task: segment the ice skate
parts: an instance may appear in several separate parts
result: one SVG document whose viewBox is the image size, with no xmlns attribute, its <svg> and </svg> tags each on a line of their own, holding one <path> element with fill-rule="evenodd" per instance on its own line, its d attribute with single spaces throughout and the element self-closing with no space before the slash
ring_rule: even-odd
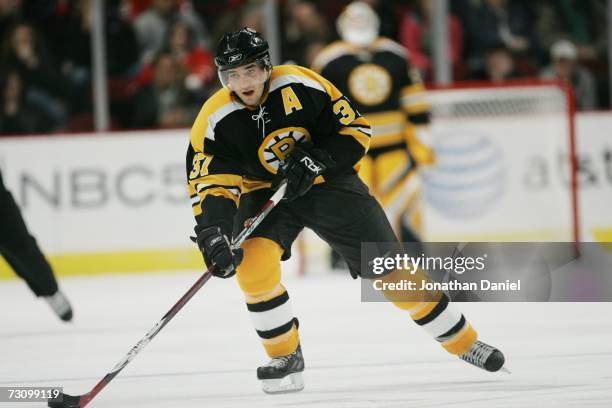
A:
<svg viewBox="0 0 612 408">
<path fill-rule="evenodd" d="M 459 356 L 463 360 L 475 366 L 490 372 L 496 372 L 501 370 L 510 373 L 504 366 L 505 358 L 502 352 L 496 348 L 486 344 L 486 343 L 480 341 L 476 341 L 467 352 Z"/>
<path fill-rule="evenodd" d="M 70 303 L 62 292 L 59 289 L 56 293 L 50 296 L 45 296 L 44 298 L 45 300 L 60 319 L 64 321 L 71 321 L 73 316 L 73 312 Z"/>
<path fill-rule="evenodd" d="M 258 379 L 262 381 L 262 388 L 265 393 L 274 394 L 288 393 L 301 391 L 304 387 L 302 372 L 304 369 L 304 361 L 300 345 L 295 352 L 288 355 L 274 358 L 264 366 L 258 367 L 257 372 Z"/>
</svg>

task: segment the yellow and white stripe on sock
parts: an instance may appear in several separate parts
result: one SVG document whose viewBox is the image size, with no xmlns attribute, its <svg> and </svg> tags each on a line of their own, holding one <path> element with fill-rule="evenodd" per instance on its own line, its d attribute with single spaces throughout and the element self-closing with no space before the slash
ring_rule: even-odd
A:
<svg viewBox="0 0 612 408">
<path fill-rule="evenodd" d="M 237 270 L 237 280 L 245 295 L 248 310 L 255 329 L 262 342 L 267 353 L 271 358 L 286 355 L 295 351 L 299 343 L 298 324 L 292 310 L 288 293 L 284 286 L 280 282 L 281 275 L 280 264 L 282 249 L 275 241 L 264 238 L 254 238 L 246 241 L 242 246 L 244 253 L 243 261 Z"/>
</svg>

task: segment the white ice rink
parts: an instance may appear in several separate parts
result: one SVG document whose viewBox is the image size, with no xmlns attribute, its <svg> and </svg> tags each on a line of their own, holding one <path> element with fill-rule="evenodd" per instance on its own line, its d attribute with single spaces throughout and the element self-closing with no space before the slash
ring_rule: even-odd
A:
<svg viewBox="0 0 612 408">
<path fill-rule="evenodd" d="M 240 292 L 234 280 L 211 279 L 162 332 L 94 399 L 89 407 L 203 408 L 312 407 L 467 407 L 612 407 L 612 303 L 496 304 L 464 304 L 460 306 L 484 340 L 504 350 L 512 374 L 491 374 L 473 367 L 448 354 L 408 318 L 407 314 L 389 304 L 360 303 L 359 283 L 341 274 L 285 279 L 298 318 L 306 364 L 304 392 L 274 396 L 262 394 L 254 369 L 267 359 L 252 327 Z M 172 272 L 168 273 L 77 278 L 66 278 L 61 282 L 75 309 L 75 321 L 68 325 L 60 323 L 43 302 L 34 298 L 22 281 L 0 281 L 0 386 L 18 385 L 62 386 L 68 394 L 81 394 L 90 390 L 122 357 L 151 328 L 198 277 L 196 273 Z M 31 403 L 0 403 L 0 407 L 22 408 L 45 406 Z"/>
</svg>

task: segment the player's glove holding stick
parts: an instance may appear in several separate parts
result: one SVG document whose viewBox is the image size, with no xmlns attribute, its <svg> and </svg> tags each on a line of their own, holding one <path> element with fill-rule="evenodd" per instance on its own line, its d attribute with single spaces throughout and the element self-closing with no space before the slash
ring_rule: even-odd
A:
<svg viewBox="0 0 612 408">
<path fill-rule="evenodd" d="M 326 150 L 316 148 L 312 143 L 304 142 L 295 147 L 280 165 L 271 187 L 275 189 L 279 186 L 282 180 L 287 179 L 287 189 L 284 197 L 286 201 L 290 202 L 307 193 L 312 186 L 316 177 L 320 175 L 326 170 L 335 166 L 335 162 Z"/>
<path fill-rule="evenodd" d="M 231 249 L 231 242 L 227 235 L 223 233 L 220 227 L 214 226 L 203 227 L 198 225 L 195 229 L 197 237 L 196 241 L 203 255 L 205 262 L 208 267 L 215 266 L 211 272 L 215 276 L 223 278 L 227 278 L 231 277 L 236 273 L 236 269 L 242 261 L 243 257 L 243 249 L 240 248 L 236 249 Z"/>
</svg>

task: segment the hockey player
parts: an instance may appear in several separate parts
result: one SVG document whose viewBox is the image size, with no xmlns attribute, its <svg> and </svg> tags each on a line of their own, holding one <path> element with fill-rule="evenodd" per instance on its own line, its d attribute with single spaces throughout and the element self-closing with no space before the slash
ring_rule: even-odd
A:
<svg viewBox="0 0 612 408">
<path fill-rule="evenodd" d="M 70 304 L 64 294 L 60 291 L 52 269 L 45 257 L 38 246 L 35 239 L 28 231 L 20 211 L 11 194 L 4 186 L 0 171 L 0 253 L 20 278 L 24 280 L 37 297 L 43 297 L 58 317 L 64 321 L 70 321 L 74 315 Z"/>
<path fill-rule="evenodd" d="M 281 261 L 290 258 L 291 244 L 304 227 L 311 228 L 344 257 L 354 277 L 361 275 L 360 242 L 397 242 L 392 229 L 379 204 L 356 174 L 358 163 L 368 149 L 371 131 L 367 122 L 333 84 L 314 72 L 299 66 L 272 66 L 267 43 L 260 34 L 248 28 L 225 34 L 218 45 L 215 61 L 223 88 L 205 102 L 191 130 L 186 166 L 192 205 L 197 224 L 195 228 L 198 245 L 208 266 L 214 265 L 213 274 L 224 279 L 235 275 L 246 299 L 247 308 L 270 361 L 256 370 L 264 391 L 270 393 L 298 391 L 303 388 L 301 374 L 304 366 L 297 321 L 292 312 L 288 292 L 281 282 Z M 475 330 L 441 293 L 433 302 L 394 302 L 436 338 L 450 352 L 473 364 L 491 371 L 500 370 L 504 360 L 500 351 L 476 340 Z M 248 218 L 257 212 L 281 180 L 288 180 L 285 200 L 281 201 L 238 250 L 231 250 L 230 241 Z"/>
<path fill-rule="evenodd" d="M 418 71 L 411 67 L 406 50 L 399 44 L 390 39 L 378 36 L 380 23 L 376 12 L 365 2 L 357 1 L 348 5 L 337 19 L 337 29 L 342 39 L 329 45 L 318 54 L 313 63 L 313 69 L 336 85 L 341 92 L 349 98 L 357 110 L 362 113 L 373 129 L 369 151 L 362 161 L 359 175 L 381 203 L 398 237 L 403 241 L 418 241 L 421 234 L 420 181 L 416 171 L 418 165 L 427 166 L 434 164 L 434 154 L 428 144 L 429 107 L 426 100 L 425 90 Z"/>
</svg>

